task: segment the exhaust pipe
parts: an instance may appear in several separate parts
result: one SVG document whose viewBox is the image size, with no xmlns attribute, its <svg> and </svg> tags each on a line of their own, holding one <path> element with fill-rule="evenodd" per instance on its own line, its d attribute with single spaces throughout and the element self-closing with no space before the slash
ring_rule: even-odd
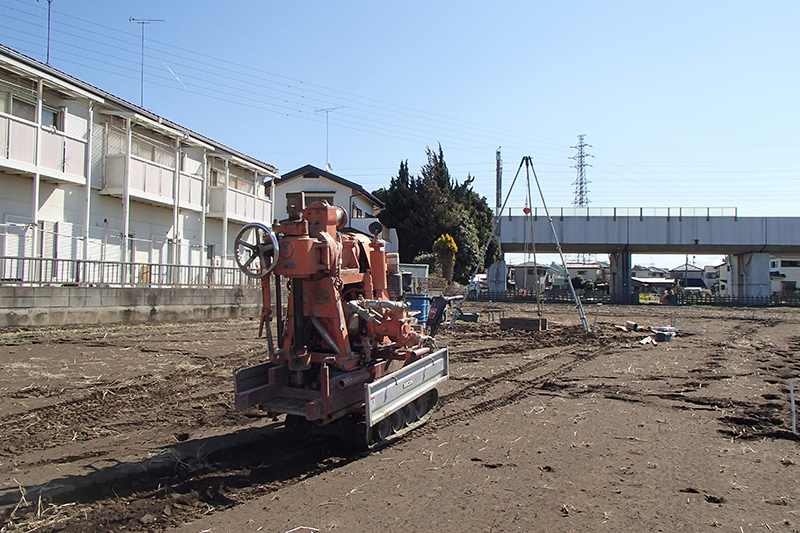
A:
<svg viewBox="0 0 800 533">
<path fill-rule="evenodd" d="M 336 386 L 340 389 L 344 389 L 356 385 L 366 383 L 371 377 L 370 371 L 365 370 L 361 370 L 359 371 L 355 371 L 335 378 Z"/>
</svg>

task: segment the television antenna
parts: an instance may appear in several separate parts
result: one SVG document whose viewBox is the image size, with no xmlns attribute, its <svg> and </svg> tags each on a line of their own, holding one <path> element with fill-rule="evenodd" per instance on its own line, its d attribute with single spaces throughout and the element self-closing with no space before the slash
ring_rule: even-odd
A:
<svg viewBox="0 0 800 533">
<path fill-rule="evenodd" d="M 50 53 L 50 46 L 51 24 L 51 5 L 53 0 L 47 0 L 48 8 L 47 6 L 48 11 L 48 15 L 47 38 L 47 48 L 46 63 L 49 67 Z M 38 3 L 41 0 L 37 0 Z"/>
<path fill-rule="evenodd" d="M 162 19 L 138 19 L 130 17 L 128 22 L 141 24 L 141 74 L 140 97 L 140 107 L 144 108 L 143 103 L 144 72 L 144 65 L 145 25 L 155 22 L 166 22 Z"/>
<path fill-rule="evenodd" d="M 326 118 L 326 170 L 331 171 L 331 167 L 328 160 L 329 150 L 329 125 L 328 114 L 336 110 L 344 108 L 344 106 L 339 106 L 331 108 L 323 109 L 316 109 L 315 111 L 317 114 L 324 113 Z"/>
</svg>

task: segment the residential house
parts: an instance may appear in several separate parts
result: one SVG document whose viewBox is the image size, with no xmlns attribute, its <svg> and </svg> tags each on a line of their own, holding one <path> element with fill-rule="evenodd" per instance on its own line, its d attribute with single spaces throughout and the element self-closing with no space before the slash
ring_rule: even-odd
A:
<svg viewBox="0 0 800 533">
<path fill-rule="evenodd" d="M 770 284 L 772 293 L 788 293 L 795 292 L 800 284 L 800 258 L 792 257 L 779 257 L 775 256 L 770 258 Z"/>
<path fill-rule="evenodd" d="M 726 264 L 723 262 L 722 264 L 714 265 L 705 265 L 703 268 L 703 279 L 706 287 L 716 294 L 719 294 L 720 277 L 722 266 Z"/>
<path fill-rule="evenodd" d="M 687 263 L 671 269 L 669 271 L 670 277 L 678 281 L 679 285 L 684 288 L 702 289 L 706 289 L 707 287 L 703 278 L 704 269 L 688 263 Z"/>
<path fill-rule="evenodd" d="M 729 256 L 726 256 L 721 264 L 716 266 L 717 273 L 716 294 L 720 296 L 732 296 L 732 290 L 730 283 L 731 276 L 730 275 L 731 270 Z"/>
<path fill-rule="evenodd" d="M 567 263 L 566 266 L 571 278 L 581 277 L 584 280 L 591 280 L 595 285 L 604 282 L 603 275 L 604 269 L 600 262 L 595 262 L 591 263 Z"/>
<path fill-rule="evenodd" d="M 631 270 L 631 277 L 640 279 L 655 278 L 668 278 L 669 276 L 667 270 L 653 266 L 648 266 L 634 265 Z"/>
<path fill-rule="evenodd" d="M 523 263 L 509 266 L 509 279 L 512 280 L 516 289 L 521 291 L 534 292 L 538 275 L 539 288 L 540 292 L 552 286 L 556 275 L 556 271 L 551 266 L 529 262 L 523 262 Z"/>
<path fill-rule="evenodd" d="M 274 188 L 274 212 L 277 219 L 286 218 L 286 194 L 304 192 L 305 204 L 324 200 L 330 204 L 344 207 L 348 216 L 348 226 L 369 234 L 369 225 L 377 220 L 377 214 L 384 204 L 360 185 L 330 172 L 311 165 L 307 165 L 264 183 L 267 188 Z M 398 242 L 396 230 L 392 228 L 384 228 L 382 237 L 386 242 L 386 252 L 398 252 Z"/>
</svg>

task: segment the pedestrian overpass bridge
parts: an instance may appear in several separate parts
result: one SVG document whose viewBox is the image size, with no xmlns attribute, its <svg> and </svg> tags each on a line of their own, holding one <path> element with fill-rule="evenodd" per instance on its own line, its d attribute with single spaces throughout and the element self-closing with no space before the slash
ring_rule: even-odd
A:
<svg viewBox="0 0 800 533">
<path fill-rule="evenodd" d="M 549 210 L 562 252 L 569 254 L 608 254 L 611 266 L 610 290 L 613 302 L 628 303 L 631 299 L 631 254 L 718 254 L 731 256 L 731 270 L 729 281 L 734 296 L 744 298 L 770 296 L 769 254 L 800 256 L 800 217 L 739 217 L 736 208 L 558 208 Z M 526 215 L 521 208 L 513 208 L 499 218 L 498 230 L 502 251 L 506 253 L 532 252 L 534 244 L 537 254 L 558 252 L 556 242 L 544 209 L 536 208 Z"/>
</svg>

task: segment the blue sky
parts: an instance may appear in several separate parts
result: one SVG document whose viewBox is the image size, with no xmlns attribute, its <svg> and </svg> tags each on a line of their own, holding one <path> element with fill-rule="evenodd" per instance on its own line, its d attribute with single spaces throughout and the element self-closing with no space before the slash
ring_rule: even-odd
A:
<svg viewBox="0 0 800 533">
<path fill-rule="evenodd" d="M 415 174 L 425 161 L 425 149 L 441 143 L 452 174 L 459 180 L 475 176 L 475 189 L 494 205 L 495 150 L 502 146 L 505 193 L 523 156 L 532 156 L 549 207 L 571 206 L 574 196 L 573 148 L 582 133 L 589 144 L 589 198 L 591 207 L 736 207 L 740 216 L 795 215 L 800 183 L 800 30 L 800 3 L 794 1 L 550 2 L 398 2 L 244 1 L 224 3 L 206 1 L 53 0 L 50 65 L 136 104 L 140 101 L 141 27 L 128 19 L 164 19 L 145 27 L 144 108 L 287 171 L 310 163 L 324 168 L 327 159 L 336 173 L 371 190 L 386 186 L 404 159 Z M 46 57 L 47 0 L 1 0 L 0 42 L 43 62 Z M 516 186 L 508 205 L 522 207 L 525 189 Z M 667 266 L 683 263 L 682 258 L 667 260 Z"/>
</svg>

